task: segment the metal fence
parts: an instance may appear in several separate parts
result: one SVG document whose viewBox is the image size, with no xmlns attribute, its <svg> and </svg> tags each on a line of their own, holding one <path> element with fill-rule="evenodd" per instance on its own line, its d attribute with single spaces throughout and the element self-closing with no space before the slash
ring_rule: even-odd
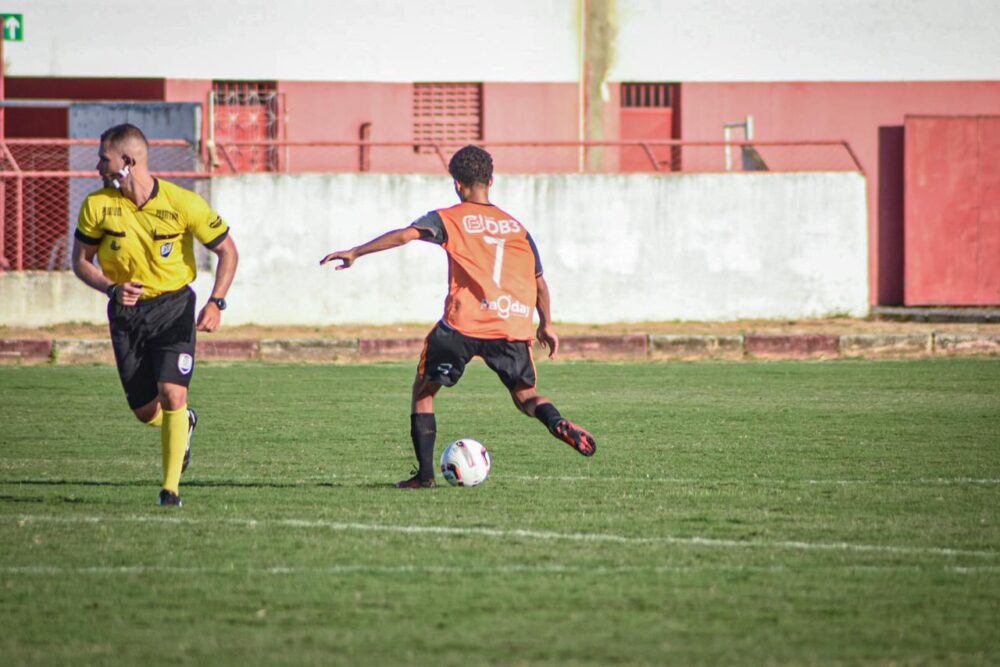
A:
<svg viewBox="0 0 1000 667">
<path fill-rule="evenodd" d="M 664 175 L 701 172 L 822 171 L 863 171 L 847 142 L 728 142 L 640 141 L 566 142 L 478 142 L 492 152 L 498 173 L 647 173 Z M 11 139 L 0 143 L 0 255 L 12 270 L 68 270 L 69 253 L 76 217 L 85 196 L 103 185 L 96 173 L 98 140 Z M 264 140 L 208 144 L 204 152 L 182 140 L 150 142 L 150 171 L 206 195 L 211 178 L 250 172 L 291 173 L 315 172 L 446 173 L 448 159 L 460 144 L 355 141 L 333 142 L 295 142 Z"/>
<path fill-rule="evenodd" d="M 0 254 L 13 270 L 59 270 L 69 268 L 69 249 L 77 215 L 86 195 L 103 186 L 96 172 L 97 155 L 99 142 L 95 140 L 14 139 L 0 142 Z M 150 165 L 154 174 L 171 179 L 186 187 L 194 188 L 196 180 L 207 178 L 198 152 L 186 141 L 150 141 Z"/>
<path fill-rule="evenodd" d="M 745 141 L 739 142 L 662 140 L 656 141 L 475 142 L 492 152 L 498 173 L 702 173 L 736 171 L 862 171 L 860 164 L 846 141 L 783 142 L 775 141 Z M 344 141 L 267 141 L 237 142 L 217 142 L 210 150 L 210 166 L 214 174 L 257 172 L 299 173 L 308 172 L 439 173 L 447 168 L 447 160 L 463 143 Z"/>
</svg>

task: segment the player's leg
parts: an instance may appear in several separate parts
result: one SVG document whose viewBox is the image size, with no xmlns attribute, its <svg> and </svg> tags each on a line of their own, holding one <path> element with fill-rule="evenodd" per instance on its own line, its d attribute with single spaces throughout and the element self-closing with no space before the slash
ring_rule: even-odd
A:
<svg viewBox="0 0 1000 667">
<path fill-rule="evenodd" d="M 547 397 L 539 395 L 534 387 L 529 387 L 521 385 L 511 390 L 511 395 L 518 408 L 528 416 L 533 416 L 545 425 L 553 436 L 565 442 L 585 456 L 593 456 L 596 451 L 596 441 L 590 432 L 563 417 L 557 408 Z"/>
<path fill-rule="evenodd" d="M 161 405 L 159 394 L 155 399 L 133 411 L 137 419 L 148 426 L 159 428 L 162 430 L 163 418 L 164 414 Z M 188 407 L 187 411 L 188 415 L 188 433 L 186 446 L 183 459 L 182 469 L 182 473 L 185 472 L 189 465 L 191 456 L 191 442 L 194 430 L 197 424 L 197 412 L 192 408 Z"/>
<path fill-rule="evenodd" d="M 160 404 L 159 395 L 153 400 L 142 406 L 133 410 L 134 414 L 138 420 L 147 425 L 153 427 L 159 427 L 162 423 L 162 410 Z"/>
<path fill-rule="evenodd" d="M 397 488 L 425 488 L 435 485 L 434 449 L 436 438 L 436 420 L 434 412 L 434 398 L 442 386 L 453 386 L 460 380 L 466 364 L 471 357 L 470 340 L 443 323 L 438 323 L 427 336 L 421 354 L 413 387 L 411 409 L 411 437 L 418 462 L 418 471 L 413 477 L 398 483 Z"/>
<path fill-rule="evenodd" d="M 416 475 L 397 484 L 397 488 L 427 488 L 435 485 L 434 451 L 436 438 L 436 418 L 434 412 L 434 398 L 442 385 L 418 374 L 413 384 L 410 420 L 411 424 L 410 435 L 418 465 Z"/>
<path fill-rule="evenodd" d="M 148 352 L 141 315 L 137 307 L 128 307 L 112 302 L 108 306 L 108 313 L 112 345 L 119 377 L 129 406 L 138 420 L 152 426 L 159 426 L 162 420 L 156 380 L 151 357 Z"/>
<path fill-rule="evenodd" d="M 161 444 L 164 478 L 161 495 L 161 504 L 179 504 L 179 485 L 184 466 L 185 453 L 187 449 L 190 421 L 187 400 L 188 388 L 171 382 L 161 382 L 159 386 L 160 391 L 159 398 L 162 408 Z"/>
<path fill-rule="evenodd" d="M 495 372 L 508 389 L 515 404 L 524 414 L 535 417 L 545 425 L 552 435 L 565 442 L 585 456 L 592 456 L 596 451 L 596 441 L 588 431 L 564 418 L 548 397 L 538 394 L 536 387 L 536 374 L 531 351 L 531 343 L 523 341 L 490 341 L 483 344 L 482 355 L 488 366 Z"/>
<path fill-rule="evenodd" d="M 195 364 L 195 296 L 189 289 L 162 297 L 162 301 L 148 307 L 147 318 L 150 324 L 149 347 L 157 382 L 158 398 L 162 414 L 161 445 L 164 475 L 163 487 L 160 494 L 160 505 L 181 505 L 179 493 L 180 478 L 189 457 L 190 441 L 196 419 L 194 412 L 188 408 L 188 387 L 192 377 Z"/>
</svg>

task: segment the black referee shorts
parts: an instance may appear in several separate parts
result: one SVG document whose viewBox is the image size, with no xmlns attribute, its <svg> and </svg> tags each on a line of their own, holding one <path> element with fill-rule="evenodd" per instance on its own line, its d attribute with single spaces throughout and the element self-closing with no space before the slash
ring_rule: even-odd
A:
<svg viewBox="0 0 1000 667">
<path fill-rule="evenodd" d="M 504 339 L 479 339 L 466 336 L 440 321 L 426 337 L 418 368 L 418 376 L 447 387 L 454 386 L 461 378 L 467 364 L 473 357 L 478 356 L 497 374 L 509 391 L 520 386 L 534 387 L 537 382 L 530 341 L 511 341 Z"/>
<path fill-rule="evenodd" d="M 136 409 L 150 403 L 158 394 L 158 381 L 188 386 L 193 374 L 196 339 L 195 318 L 196 296 L 188 286 L 179 290 L 139 302 L 134 306 L 125 306 L 113 301 L 109 302 L 108 315 L 112 342 L 119 374 L 130 408 Z"/>
</svg>

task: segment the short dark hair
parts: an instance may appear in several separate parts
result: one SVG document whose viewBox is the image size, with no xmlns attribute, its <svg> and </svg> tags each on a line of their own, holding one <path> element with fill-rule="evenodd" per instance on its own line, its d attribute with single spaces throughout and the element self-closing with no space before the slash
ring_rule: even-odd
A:
<svg viewBox="0 0 1000 667">
<path fill-rule="evenodd" d="M 111 127 L 101 134 L 100 140 L 102 144 L 107 144 L 110 146 L 118 146 L 127 141 L 134 140 L 139 141 L 148 148 L 148 141 L 143 132 L 136 126 L 128 123 L 124 123 Z"/>
<path fill-rule="evenodd" d="M 467 145 L 453 155 L 448 166 L 449 172 L 454 179 L 467 186 L 478 184 L 489 185 L 493 175 L 493 163 L 491 155 L 483 148 L 473 145 Z"/>
</svg>

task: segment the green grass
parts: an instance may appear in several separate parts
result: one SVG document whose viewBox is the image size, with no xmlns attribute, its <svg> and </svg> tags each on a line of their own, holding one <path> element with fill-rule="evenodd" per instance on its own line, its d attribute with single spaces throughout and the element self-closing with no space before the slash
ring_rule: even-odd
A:
<svg viewBox="0 0 1000 667">
<path fill-rule="evenodd" d="M 484 441 L 494 456 L 493 477 L 481 488 L 396 491 L 390 485 L 410 472 L 408 396 L 414 365 L 332 366 L 202 365 L 191 398 L 201 416 L 192 465 L 181 489 L 186 507 L 172 511 L 153 507 L 160 483 L 158 433 L 131 418 L 111 366 L 0 367 L 0 664 L 243 665 L 435 665 L 998 664 L 1000 654 L 1000 359 L 809 363 L 543 364 L 540 385 L 566 415 L 592 428 L 599 441 L 598 455 L 588 460 L 552 439 L 536 421 L 518 415 L 499 382 L 479 363 L 438 401 L 439 446 L 464 435 Z"/>
</svg>

